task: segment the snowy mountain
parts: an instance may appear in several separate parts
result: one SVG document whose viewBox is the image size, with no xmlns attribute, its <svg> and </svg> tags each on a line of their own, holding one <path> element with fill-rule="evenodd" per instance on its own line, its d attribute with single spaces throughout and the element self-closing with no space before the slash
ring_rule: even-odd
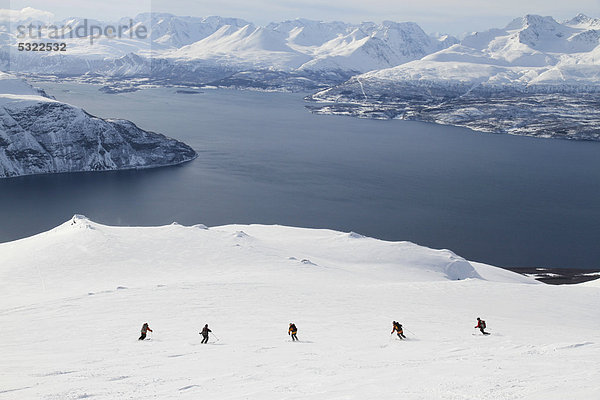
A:
<svg viewBox="0 0 600 400">
<path fill-rule="evenodd" d="M 315 58 L 301 67 L 302 69 L 317 70 L 347 70 L 362 72 L 381 68 L 382 65 L 395 66 L 403 63 L 421 58 L 426 55 L 447 47 L 457 42 L 457 40 L 446 36 L 441 40 L 430 37 L 416 24 L 411 22 L 399 23 L 384 21 L 381 25 L 370 23 L 364 23 L 354 28 L 346 35 L 340 35 L 318 47 L 314 51 Z"/>
<path fill-rule="evenodd" d="M 223 27 L 228 26 L 239 29 L 250 24 L 250 23 L 241 19 L 233 18 L 224 18 L 219 16 L 201 17 L 181 17 L 166 13 L 144 13 L 136 16 L 133 20 L 135 25 L 142 24 L 146 27 L 149 27 L 150 35 L 150 40 L 155 44 L 166 47 L 177 48 L 192 44 L 205 38 L 213 34 Z M 126 25 L 129 22 L 126 18 L 119 22 Z"/>
<path fill-rule="evenodd" d="M 340 83 L 354 74 L 371 70 L 390 67 L 413 60 L 456 43 L 456 39 L 449 37 L 429 37 L 417 24 L 395 22 L 351 24 L 340 22 L 323 22 L 300 19 L 259 26 L 237 18 L 209 17 L 182 17 L 161 13 L 146 13 L 137 16 L 131 20 L 123 19 L 116 24 L 72 18 L 55 24 L 68 27 L 65 38 L 53 38 L 50 31 L 42 31 L 42 39 L 17 39 L 17 21 L 3 27 L 7 34 L 0 55 L 0 60 L 5 60 L 3 69 L 26 73 L 71 76 L 97 74 L 114 78 L 139 77 L 175 83 L 205 84 L 231 77 L 237 73 L 277 72 L 304 77 L 305 88 L 317 88 L 332 83 Z M 109 26 L 127 26 L 120 39 L 83 37 L 70 37 L 71 32 L 83 32 L 86 24 L 105 28 Z M 66 43 L 66 52 L 30 52 L 17 50 L 17 43 L 36 42 Z M 143 28 L 148 37 L 129 36 L 139 28 Z M 265 73 L 262 84 L 271 76 Z M 292 88 L 301 82 L 292 81 Z"/>
<path fill-rule="evenodd" d="M 182 143 L 159 134 L 143 131 L 131 122 L 123 120 L 106 120 L 95 117 L 74 106 L 56 101 L 19 79 L 7 74 L 0 73 L 0 178 L 34 174 L 66 172 L 94 171 L 158 167 L 178 164 L 194 159 L 197 155 L 191 148 Z"/>
<path fill-rule="evenodd" d="M 230 62 L 245 63 L 254 67 L 296 70 L 323 71 L 342 71 L 363 72 L 387 66 L 393 66 L 409 61 L 417 59 L 454 43 L 454 39 L 437 40 L 427 35 L 416 23 L 398 23 L 386 21 L 381 24 L 367 23 L 354 25 L 337 22 L 329 23 L 298 19 L 297 20 L 271 24 L 266 27 L 259 27 L 249 24 L 241 28 L 224 26 L 212 35 L 191 45 L 179 49 L 172 53 L 168 53 L 167 57 L 201 60 L 223 58 Z"/>
<path fill-rule="evenodd" d="M 261 27 L 248 24 L 239 29 L 230 25 L 223 26 L 213 34 L 204 39 L 166 54 L 167 58 L 190 61 L 211 61 L 217 64 L 232 65 L 241 65 L 245 68 L 253 68 L 262 69 L 272 67 L 276 69 L 289 69 L 299 65 L 309 60 L 308 56 L 292 49 L 287 43 L 286 36 L 279 32 Z"/>
<path fill-rule="evenodd" d="M 492 90 L 497 86 L 510 86 L 520 90 L 558 90 L 569 91 L 575 88 L 586 91 L 598 90 L 598 73 L 600 69 L 600 62 L 595 60 L 593 56 L 600 51 L 600 32 L 593 28 L 593 22 L 575 25 L 561 24 L 550 17 L 528 15 L 512 22 L 503 29 L 494 29 L 465 37 L 460 43 L 407 64 L 366 74 L 363 78 L 438 82 L 442 85 L 447 82 L 457 82 L 468 85 L 479 85 L 475 89 L 480 91 Z"/>
<path fill-rule="evenodd" d="M 545 285 L 506 270 L 467 261 L 447 250 L 433 250 L 405 242 L 385 242 L 353 233 L 261 225 L 196 226 L 110 227 L 77 216 L 49 232 L 0 245 L 0 323 L 4 328 L 0 346 L 4 393 L 19 399 L 60 398 L 94 398 L 101 399 L 158 397 L 164 399 L 205 397 L 278 399 L 385 398 L 401 392 L 415 399 L 598 398 L 600 326 L 597 309 L 598 287 L 590 283 L 566 287 Z M 392 319 L 404 324 L 405 342 L 390 335 Z M 207 322 L 212 332 L 209 345 L 201 345 L 198 333 Z M 485 319 L 491 336 L 483 336 L 474 328 L 476 316 Z M 293 344 L 286 333 L 290 322 L 297 324 L 299 342 Z M 153 329 L 147 341 L 137 341 L 144 321 Z"/>
<path fill-rule="evenodd" d="M 353 77 L 343 84 L 316 94 L 313 98 L 318 101 L 355 103 L 349 107 L 337 106 L 323 108 L 319 112 L 341 112 L 364 116 L 415 119 L 465 126 L 478 130 L 519 134 L 599 140 L 600 134 L 598 127 L 599 116 L 594 105 L 600 93 L 600 32 L 597 28 L 599 21 L 581 15 L 562 24 L 549 17 L 529 15 L 512 21 L 506 28 L 475 33 L 463 39 L 460 43 L 413 61 L 391 68 L 374 71 Z"/>
</svg>

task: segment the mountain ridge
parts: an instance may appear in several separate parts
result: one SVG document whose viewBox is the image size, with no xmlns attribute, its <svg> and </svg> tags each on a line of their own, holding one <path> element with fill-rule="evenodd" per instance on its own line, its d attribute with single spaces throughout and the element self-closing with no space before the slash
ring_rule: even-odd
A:
<svg viewBox="0 0 600 400">
<path fill-rule="evenodd" d="M 475 33 L 466 37 L 459 43 L 411 62 L 354 76 L 344 83 L 318 92 L 309 98 L 324 105 L 309 106 L 314 112 L 352 115 L 370 118 L 388 118 L 411 119 L 461 126 L 485 132 L 571 139 L 600 140 L 600 117 L 595 106 L 600 100 L 600 38 L 600 32 L 593 28 L 596 22 L 582 15 L 576 17 L 576 22 L 559 23 L 550 17 L 527 15 L 511 22 L 504 28 Z"/>
<path fill-rule="evenodd" d="M 390 66 L 418 58 L 455 43 L 457 39 L 447 36 L 440 38 L 427 35 L 417 24 L 408 22 L 399 23 L 388 21 L 379 24 L 368 22 L 357 24 L 296 19 L 259 26 L 241 19 L 216 16 L 206 17 L 181 17 L 164 13 L 145 13 L 134 17 L 131 21 L 123 19 L 119 23 L 131 23 L 134 30 L 142 23 L 148 31 L 148 38 L 109 40 L 105 37 L 95 38 L 92 45 L 89 37 L 60 39 L 68 44 L 66 54 L 33 54 L 15 51 L 16 40 L 10 26 L 6 26 L 7 35 L 0 49 L 3 59 L 11 62 L 2 68 L 24 73 L 47 74 L 66 76 L 99 74 L 116 78 L 140 77 L 177 82 L 180 70 L 194 71 L 205 70 L 207 74 L 187 74 L 180 82 L 202 84 L 210 84 L 212 80 L 228 77 L 227 73 L 219 74 L 216 70 L 222 69 L 232 74 L 246 71 L 277 70 L 307 77 L 311 89 L 330 80 L 311 80 L 317 75 L 332 72 L 347 75 Z M 83 20 L 74 18 L 61 21 L 73 30 L 84 24 Z M 135 60 L 134 56 L 140 58 L 125 68 L 115 65 L 120 58 Z M 56 41 L 42 34 L 42 41 Z M 100 26 L 109 26 L 104 22 L 95 22 Z M 152 65 L 161 65 L 155 70 Z"/>
</svg>

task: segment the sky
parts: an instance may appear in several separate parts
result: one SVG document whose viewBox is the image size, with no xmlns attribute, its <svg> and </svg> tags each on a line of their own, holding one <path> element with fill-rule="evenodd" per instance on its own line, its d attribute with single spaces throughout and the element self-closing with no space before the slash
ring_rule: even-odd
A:
<svg viewBox="0 0 600 400">
<path fill-rule="evenodd" d="M 353 22 L 393 20 L 398 22 L 407 21 L 417 22 L 426 32 L 450 33 L 456 35 L 467 32 L 486 30 L 493 27 L 502 27 L 515 18 L 529 14 L 550 15 L 559 20 L 570 18 L 581 12 L 592 17 L 600 17 L 600 0 L 571 0 L 567 1 L 547 0 L 409 0 L 258 0 L 221 0 L 217 1 L 191 0 L 138 0 L 134 1 L 112 0 L 93 1 L 85 0 L 0 0 L 0 7 L 16 10 L 28 7 L 51 12 L 55 15 L 57 20 L 75 16 L 111 21 L 124 17 L 133 16 L 141 12 L 165 12 L 185 16 L 203 16 L 216 15 L 242 18 L 260 25 L 288 19 L 303 18 L 327 21 L 338 20 L 348 22 Z"/>
</svg>

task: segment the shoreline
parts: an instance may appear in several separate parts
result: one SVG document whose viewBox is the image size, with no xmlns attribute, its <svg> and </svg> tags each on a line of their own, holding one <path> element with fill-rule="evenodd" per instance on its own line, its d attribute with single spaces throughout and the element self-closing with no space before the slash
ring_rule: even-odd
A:
<svg viewBox="0 0 600 400">
<path fill-rule="evenodd" d="M 552 285 L 566 285 L 582 283 L 595 280 L 600 278 L 600 268 L 596 269 L 570 268 L 561 268 L 527 267 L 500 267 L 526 276 L 529 276 L 541 282 Z"/>
</svg>

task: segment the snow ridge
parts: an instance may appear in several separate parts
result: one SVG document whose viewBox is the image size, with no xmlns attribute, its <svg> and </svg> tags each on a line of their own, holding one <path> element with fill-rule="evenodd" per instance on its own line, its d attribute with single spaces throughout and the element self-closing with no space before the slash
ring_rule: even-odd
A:
<svg viewBox="0 0 600 400">
<path fill-rule="evenodd" d="M 335 280 L 358 276 L 369 281 L 397 281 L 416 282 L 474 280 L 495 280 L 492 278 L 484 279 L 473 264 L 449 250 L 434 250 L 408 242 L 389 242 L 363 236 L 353 232 L 345 233 L 330 230 L 261 225 L 230 225 L 207 228 L 203 225 L 184 226 L 177 223 L 158 227 L 113 227 L 97 223 L 82 215 L 76 214 L 71 219 L 51 230 L 31 237 L 0 245 L 0 254 L 15 257 L 13 266 L 19 265 L 21 259 L 29 254 L 25 249 L 30 247 L 57 249 L 46 253 L 47 265 L 57 265 L 56 273 L 83 265 L 105 265 L 100 269 L 87 269 L 78 273 L 94 274 L 89 279 L 95 282 L 94 291 L 121 285 L 132 286 L 128 276 L 134 277 L 138 272 L 136 266 L 152 264 L 164 269 L 166 276 L 172 271 L 185 274 L 201 265 L 205 268 L 238 273 L 240 268 L 251 273 L 266 273 L 285 276 L 294 273 L 298 265 L 307 265 L 319 268 L 301 271 L 329 277 Z M 133 257 L 135 262 L 125 269 L 119 267 L 118 282 L 103 270 Z M 501 281 L 538 284 L 536 280 L 501 269 L 506 275 Z M 107 254 L 103 249 L 107 242 L 120 243 Z M 63 260 L 63 249 L 69 247 L 69 260 Z M 218 258 L 222 259 L 219 267 L 212 263 Z M 20 273 L 26 274 L 27 266 L 23 265 Z M 27 290 L 23 287 L 13 290 Z M 32 283 L 22 282 L 26 286 Z"/>
</svg>

